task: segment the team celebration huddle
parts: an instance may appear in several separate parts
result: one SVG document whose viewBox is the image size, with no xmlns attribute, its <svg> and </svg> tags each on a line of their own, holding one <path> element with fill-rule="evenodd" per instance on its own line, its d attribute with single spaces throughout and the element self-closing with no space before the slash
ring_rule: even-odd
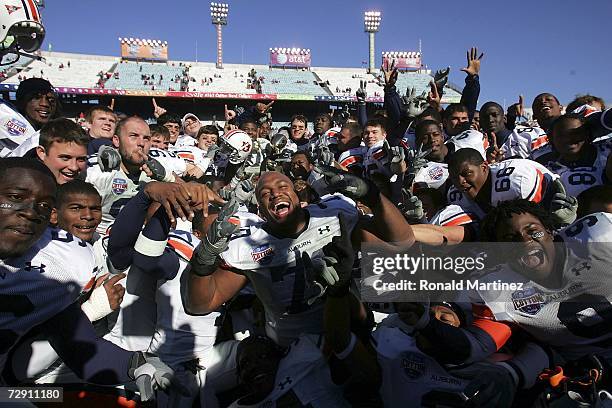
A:
<svg viewBox="0 0 612 408">
<path fill-rule="evenodd" d="M 252 407 L 612 407 L 612 115 L 601 97 L 585 94 L 560 102 L 553 88 L 505 107 L 505 101 L 480 101 L 480 73 L 488 58 L 476 48 L 468 49 L 463 88 L 449 85 L 449 70 L 411 72 L 411 58 L 421 59 L 420 53 L 384 53 L 382 68 L 348 77 L 351 87 L 337 85 L 339 71 L 310 71 L 310 50 L 271 49 L 270 68 L 223 68 L 220 55 L 215 66 L 168 62 L 165 42 L 121 38 L 122 58 L 107 62 L 108 71 L 94 72 L 90 89 L 65 88 L 57 81 L 100 68 L 88 58 L 48 52 L 41 63 L 41 46 L 45 33 L 37 1 L 1 0 L 0 56 L 9 60 L 0 82 L 0 325 L 0 390 L 60 388 L 66 406 Z M 478 279 L 478 284 L 454 287 L 453 294 L 436 291 L 434 285 L 395 284 L 397 269 L 421 269 L 419 278 Z M 326 92 L 335 105 L 306 105 L 282 100 L 281 86 Z M 222 93 L 228 83 L 243 87 L 245 94 L 198 111 L 210 99 L 200 88 Z M 0 406 L 54 406 L 35 397 L 14 398 L 0 391 Z M 227 17 L 227 5 L 212 2 L 211 15 L 219 36 Z M 372 45 L 381 13 L 366 12 L 366 29 Z M 381 288 L 411 289 L 415 298 L 387 298 Z M 484 257 L 470 250 L 475 245 L 501 249 Z M 371 263 L 374 249 L 390 254 Z M 178 98 L 193 98 L 192 110 Z M 427 78 L 418 88 L 409 81 Z M 438 265 L 423 253 L 437 254 Z M 216 73 L 198 77 L 198 69 Z"/>
</svg>

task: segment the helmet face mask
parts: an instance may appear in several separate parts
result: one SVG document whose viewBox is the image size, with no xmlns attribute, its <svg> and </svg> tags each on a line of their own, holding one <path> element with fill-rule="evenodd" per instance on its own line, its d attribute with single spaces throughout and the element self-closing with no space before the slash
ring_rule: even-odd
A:
<svg viewBox="0 0 612 408">
<path fill-rule="evenodd" d="M 45 30 L 42 24 L 38 10 L 33 1 L 23 2 L 19 0 L 0 0 L 0 56 L 3 57 L 8 54 L 14 54 L 15 58 L 2 58 L 2 65 L 15 62 L 22 55 L 37 51 L 41 46 L 45 36 Z"/>
</svg>

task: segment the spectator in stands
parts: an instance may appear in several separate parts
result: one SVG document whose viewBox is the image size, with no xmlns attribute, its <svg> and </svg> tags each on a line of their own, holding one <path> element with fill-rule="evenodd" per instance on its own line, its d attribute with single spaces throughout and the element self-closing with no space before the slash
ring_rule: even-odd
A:
<svg viewBox="0 0 612 408">
<path fill-rule="evenodd" d="M 31 124 L 37 130 L 41 129 L 44 125 L 57 116 L 59 105 L 56 93 L 50 82 L 44 79 L 38 78 L 30 78 L 21 82 L 16 93 L 16 105 L 18 110 Z"/>
<path fill-rule="evenodd" d="M 61 118 L 50 121 L 44 125 L 40 132 L 40 137 L 39 144 L 36 148 L 36 155 L 51 171 L 55 177 L 58 184 L 63 184 L 73 180 L 87 167 L 87 146 L 89 138 L 81 127 L 69 119 Z"/>
<path fill-rule="evenodd" d="M 154 124 L 149 126 L 151 134 L 151 147 L 156 148 L 162 150 L 168 150 L 170 143 L 170 131 L 164 126 L 158 124 Z"/>
<path fill-rule="evenodd" d="M 114 134 L 117 119 L 113 111 L 108 107 L 100 105 L 96 105 L 88 110 L 85 115 L 85 125 L 89 130 L 90 141 L 88 147 L 88 154 L 92 154 L 96 153 L 102 145 L 112 145 L 112 138 Z"/>
<path fill-rule="evenodd" d="M 181 127 L 181 121 L 179 117 L 175 115 L 170 113 L 166 113 L 165 109 L 161 108 L 165 112 L 155 116 L 157 116 L 157 124 L 161 125 L 165 127 L 169 130 L 170 134 L 170 144 L 175 144 L 179 136 Z"/>
</svg>

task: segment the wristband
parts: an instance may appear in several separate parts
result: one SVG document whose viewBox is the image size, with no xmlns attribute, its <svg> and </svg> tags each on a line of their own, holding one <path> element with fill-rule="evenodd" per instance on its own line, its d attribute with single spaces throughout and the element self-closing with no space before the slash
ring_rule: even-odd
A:
<svg viewBox="0 0 612 408">
<path fill-rule="evenodd" d="M 92 322 L 96 321 L 106 316 L 112 312 L 112 311 L 106 290 L 103 284 L 93 290 L 88 300 L 84 302 L 81 306 L 81 310 L 84 312 L 88 319 Z"/>
<path fill-rule="evenodd" d="M 141 233 L 140 233 L 134 246 L 135 251 L 143 255 L 151 257 L 158 257 L 163 254 L 167 244 L 167 240 L 159 241 L 148 238 Z"/>
</svg>

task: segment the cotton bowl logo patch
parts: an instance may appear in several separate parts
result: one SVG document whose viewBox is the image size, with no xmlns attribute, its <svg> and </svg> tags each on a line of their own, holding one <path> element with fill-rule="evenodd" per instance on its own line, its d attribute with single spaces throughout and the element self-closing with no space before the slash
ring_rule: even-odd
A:
<svg viewBox="0 0 612 408">
<path fill-rule="evenodd" d="M 416 379 L 421 377 L 425 373 L 426 367 L 425 362 L 423 356 L 410 352 L 406 352 L 401 354 L 401 367 L 406 375 L 411 379 Z"/>
<path fill-rule="evenodd" d="M 116 178 L 112 180 L 112 190 L 114 194 L 120 195 L 124 193 L 127 189 L 128 185 L 126 180 L 121 178 Z"/>
<path fill-rule="evenodd" d="M 14 118 L 12 118 L 6 122 L 5 126 L 9 134 L 13 136 L 21 136 L 25 133 L 27 129 L 27 125 L 24 123 Z"/>
<path fill-rule="evenodd" d="M 444 174 L 444 171 L 442 167 L 436 166 L 428 170 L 428 173 L 429 177 L 433 180 L 441 180 Z"/>
<path fill-rule="evenodd" d="M 538 290 L 534 288 L 527 288 L 523 290 L 512 293 L 512 302 L 515 310 L 532 315 L 536 315 L 542 308 L 546 302 L 545 298 L 542 293 Z"/>
<path fill-rule="evenodd" d="M 252 257 L 253 261 L 263 264 L 270 262 L 274 253 L 273 249 L 267 244 L 254 248 L 252 252 Z"/>
</svg>

